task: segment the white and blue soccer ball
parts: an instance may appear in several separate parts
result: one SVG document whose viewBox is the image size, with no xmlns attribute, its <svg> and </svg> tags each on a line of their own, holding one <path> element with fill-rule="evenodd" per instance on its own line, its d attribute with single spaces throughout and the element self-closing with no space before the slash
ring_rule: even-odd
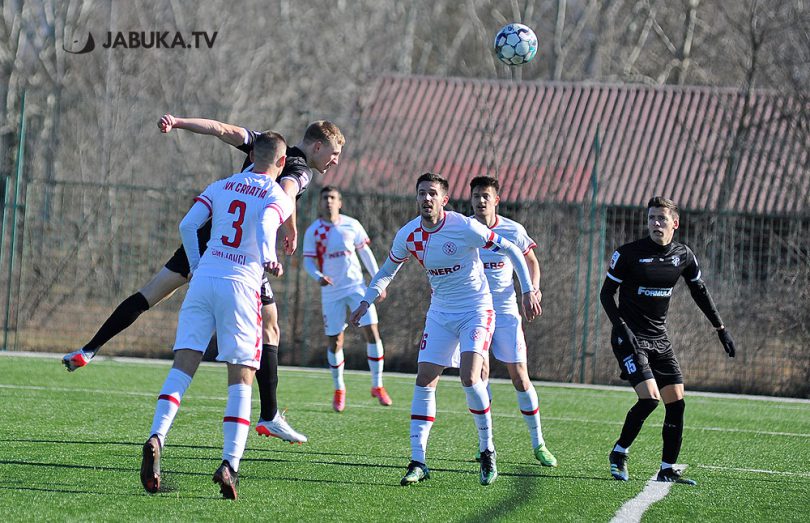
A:
<svg viewBox="0 0 810 523">
<path fill-rule="evenodd" d="M 525 25 L 517 23 L 510 23 L 501 28 L 496 35 L 494 43 L 494 50 L 499 60 L 504 63 L 511 66 L 521 65 L 530 61 L 535 57 L 538 45 L 538 41 L 536 36 L 532 29 Z"/>
</svg>

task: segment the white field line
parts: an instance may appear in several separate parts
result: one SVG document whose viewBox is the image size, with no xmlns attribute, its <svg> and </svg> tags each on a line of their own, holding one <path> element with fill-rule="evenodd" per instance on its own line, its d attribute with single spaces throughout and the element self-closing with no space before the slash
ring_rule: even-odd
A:
<svg viewBox="0 0 810 523">
<path fill-rule="evenodd" d="M 627 502 L 619 509 L 609 523 L 631 523 L 640 522 L 643 515 L 650 506 L 656 502 L 662 500 L 669 492 L 672 487 L 675 483 L 669 482 L 662 482 L 656 481 L 657 471 L 647 483 L 641 493 Z M 676 468 L 684 469 L 685 465 L 675 465 Z"/>
<path fill-rule="evenodd" d="M 94 389 L 5 384 L 0 383 L 0 389 L 62 392 L 73 394 L 77 393 L 103 395 L 118 395 L 148 397 L 152 398 L 157 396 L 156 392 L 117 391 L 108 389 Z M 787 437 L 810 438 L 810 433 L 797 433 L 714 427 L 696 427 L 687 425 L 685 429 L 694 430 L 776 436 Z M 543 421 L 556 421 L 573 423 L 623 426 L 623 421 L 610 421 L 581 418 L 546 416 L 542 416 Z M 494 418 L 501 418 L 522 419 L 522 415 L 511 412 L 500 412 L 496 410 L 491 413 Z M 224 396 L 199 395 L 195 393 L 193 397 L 197 400 L 212 401 L 224 401 Z M 296 405 L 311 407 L 319 407 L 330 406 L 332 403 L 322 402 L 301 402 Z M 467 415 L 467 411 L 437 409 L 437 413 L 445 415 Z M 350 408 L 365 409 L 380 409 L 376 404 L 352 404 Z M 386 407 L 386 410 L 405 412 L 410 412 L 410 407 L 406 404 L 401 407 Z M 258 402 L 258 396 L 254 394 L 254 403 Z M 198 410 L 206 407 L 197 406 Z"/>
<path fill-rule="evenodd" d="M 687 391 L 687 397 L 706 397 L 766 401 L 791 404 L 804 404 L 810 406 L 810 399 L 747 395 L 743 394 L 719 393 L 691 391 Z M 607 391 L 624 392 L 632 395 L 632 389 L 628 386 L 599 385 L 551 382 L 532 380 L 536 386 L 551 388 L 572 388 L 598 391 L 602 390 Z M 171 359 L 155 359 L 128 357 L 109 356 L 99 355 L 93 361 L 105 361 L 119 363 L 153 365 L 171 367 Z M 35 352 L 11 351 L 0 351 L 0 357 L 21 357 L 51 359 L 60 364 L 63 354 Z M 282 366 L 278 367 L 286 372 L 293 372 L 315 376 L 330 373 L 329 369 Z M 413 374 L 385 372 L 386 378 L 399 379 L 404 379 L 412 382 L 415 378 Z M 203 362 L 201 368 L 209 368 L 221 367 L 223 363 Z M 494 378 L 490 380 L 494 383 L 507 384 L 512 382 L 508 379 L 502 379 Z M 346 374 L 357 374 L 368 375 L 367 371 L 353 370 L 346 370 Z M 458 379 L 454 376 L 446 376 L 445 380 Z"/>
<path fill-rule="evenodd" d="M 715 470 L 755 473 L 790 476 L 797 477 L 810 478 L 810 473 L 802 472 L 798 472 L 778 471 L 759 469 L 743 468 L 719 466 L 697 464 L 696 467 Z"/>
</svg>

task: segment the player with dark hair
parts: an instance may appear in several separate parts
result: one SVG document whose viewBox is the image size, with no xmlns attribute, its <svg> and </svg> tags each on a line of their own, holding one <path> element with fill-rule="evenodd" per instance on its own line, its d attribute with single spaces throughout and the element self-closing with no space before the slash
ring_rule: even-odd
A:
<svg viewBox="0 0 810 523">
<path fill-rule="evenodd" d="M 276 254 L 276 232 L 296 205 L 274 180 L 280 173 L 285 163 L 286 143 L 279 133 L 267 131 L 255 136 L 254 167 L 213 183 L 202 192 L 181 222 L 179 228 L 188 257 L 190 275 L 194 273 L 180 311 L 174 347 L 174 362 L 162 386 L 156 405 L 149 437 L 143 447 L 140 477 L 144 489 L 151 494 L 159 491 L 161 480 L 160 462 L 166 438 L 211 337 L 216 332 L 219 349 L 217 360 L 227 363 L 228 394 L 223 423 L 223 442 L 222 463 L 212 477 L 226 499 L 236 499 L 239 466 L 245 447 L 250 424 L 252 382 L 260 361 L 261 322 L 256 321 L 261 309 L 260 290 L 266 270 L 279 277 L 283 271 Z M 206 222 L 210 222 L 212 231 L 208 249 L 200 256 L 197 232 Z"/>
<path fill-rule="evenodd" d="M 96 334 L 83 348 L 65 355 L 62 361 L 69 372 L 88 364 L 106 342 L 131 325 L 140 315 L 169 297 L 179 288 L 188 283 L 189 265 L 184 247 L 180 246 L 168 262 L 140 290 L 123 301 L 103 324 Z M 261 366 L 255 375 L 261 398 L 261 417 L 255 429 L 262 435 L 276 437 L 292 443 L 302 443 L 307 441 L 306 437 L 292 429 L 278 410 L 276 393 L 278 380 L 278 346 L 280 338 L 277 309 L 269 283 L 266 278 L 262 283 L 263 348 Z M 322 120 L 310 123 L 302 139 L 296 146 L 287 148 L 286 163 L 278 181 L 285 193 L 294 200 L 306 190 L 313 176 L 313 169 L 324 174 L 332 165 L 337 165 L 345 139 L 339 128 L 332 122 Z M 243 171 L 250 169 L 253 163 L 252 151 L 258 133 L 239 126 L 201 118 L 182 118 L 166 114 L 157 122 L 161 133 L 168 133 L 173 129 L 182 129 L 198 134 L 214 136 L 247 154 L 242 166 Z M 295 210 L 283 226 L 285 233 L 285 253 L 292 254 L 296 248 L 297 238 L 296 215 Z M 201 255 L 211 235 L 210 221 L 197 232 Z"/>
<path fill-rule="evenodd" d="M 388 258 L 369 284 L 365 296 L 350 318 L 355 325 L 392 280 L 399 268 L 413 255 L 427 273 L 432 292 L 418 358 L 418 368 L 411 409 L 411 460 L 400 485 L 412 485 L 429 478 L 429 472 L 425 459 L 429 434 L 436 415 L 436 388 L 445 367 L 458 367 L 468 406 L 474 418 L 479 438 L 480 462 L 480 484 L 489 486 L 497 477 L 496 458 L 488 393 L 481 377 L 483 362 L 489 348 L 494 327 L 493 301 L 479 254 L 479 248 L 505 252 L 515 266 L 521 287 L 524 312 L 529 322 L 540 313 L 540 305 L 524 257 L 519 249 L 477 221 L 444 209 L 449 200 L 447 179 L 433 173 L 426 173 L 417 178 L 416 193 L 420 215 L 401 228 L 396 235 Z"/>
<path fill-rule="evenodd" d="M 694 481 L 682 477 L 682 471 L 674 468 L 681 447 L 685 410 L 683 377 L 668 336 L 666 318 L 672 291 L 679 278 L 683 277 L 695 302 L 716 330 L 723 347 L 729 357 L 735 357 L 735 343 L 727 331 L 703 281 L 696 257 L 690 248 L 672 240 L 679 223 L 679 209 L 671 200 L 658 196 L 649 200 L 647 207 L 649 236 L 621 246 L 613 253 L 600 296 L 601 303 L 612 324 L 611 345 L 621 370 L 622 379 L 628 380 L 637 393 L 638 401 L 628 412 L 619 438 L 609 456 L 611 473 L 616 480 L 629 480 L 627 465 L 628 449 L 638 435 L 645 420 L 663 399 L 666 410 L 662 432 L 663 445 L 661 466 L 657 480 L 695 485 Z M 618 307 L 613 297 L 618 289 L 619 293 Z"/>
<path fill-rule="evenodd" d="M 495 326 L 489 355 L 505 364 L 516 393 L 519 409 L 529 430 L 534 457 L 544 466 L 556 467 L 558 462 L 546 446 L 542 432 L 537 393 L 529 378 L 527 367 L 527 349 L 513 283 L 514 266 L 506 255 L 481 248 L 479 253 L 493 298 L 495 316 Z M 534 252 L 536 244 L 529 236 L 522 225 L 496 213 L 496 208 L 500 200 L 498 195 L 500 184 L 496 178 L 488 176 L 477 176 L 470 181 L 471 199 L 475 219 L 519 248 L 523 254 L 531 276 L 532 288 L 539 289 L 540 275 L 540 264 Z M 485 356 L 482 379 L 488 384 L 489 370 L 489 361 Z M 542 297 L 538 289 L 538 302 Z"/>
<path fill-rule="evenodd" d="M 305 231 L 303 243 L 304 267 L 311 278 L 320 284 L 323 322 L 327 343 L 327 357 L 334 384 L 333 409 L 337 412 L 344 412 L 346 401 L 346 388 L 343 376 L 344 366 L 344 332 L 346 328 L 346 314 L 357 307 L 366 290 L 361 263 L 372 277 L 378 272 L 378 265 L 370 246 L 370 240 L 360 221 L 340 213 L 342 206 L 342 196 L 338 188 L 326 185 L 320 190 L 319 207 L 319 216 Z M 378 327 L 378 319 L 375 307 L 371 306 L 359 323 L 367 344 L 366 352 L 372 381 L 371 396 L 375 398 L 384 406 L 392 406 L 392 401 L 383 385 L 384 350 Z"/>
</svg>

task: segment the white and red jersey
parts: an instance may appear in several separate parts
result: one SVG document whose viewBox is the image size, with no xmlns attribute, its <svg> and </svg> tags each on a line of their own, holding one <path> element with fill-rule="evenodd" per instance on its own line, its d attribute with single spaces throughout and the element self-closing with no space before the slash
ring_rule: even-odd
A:
<svg viewBox="0 0 810 523">
<path fill-rule="evenodd" d="M 398 231 L 394 240 L 389 257 L 392 262 L 400 264 L 406 261 L 412 256 L 423 266 L 430 282 L 432 293 L 430 309 L 445 312 L 462 312 L 492 310 L 492 298 L 479 254 L 479 248 L 500 249 L 496 242 L 497 235 L 480 223 L 455 212 L 445 212 L 445 216 L 434 231 L 426 231 L 422 226 L 421 217 L 415 218 Z"/>
<path fill-rule="evenodd" d="M 189 260 L 194 276 L 207 276 L 241 281 L 259 289 L 264 270 L 263 264 L 269 261 L 276 261 L 275 246 L 275 231 L 293 211 L 294 203 L 271 177 L 251 172 L 241 172 L 211 184 L 195 200 L 206 208 L 212 223 L 212 233 L 205 252 L 196 267 L 191 255 Z M 273 236 L 267 238 L 268 230 Z M 186 252 L 195 252 L 187 247 Z M 184 233 L 184 244 L 188 241 Z M 187 218 L 192 215 L 191 210 Z"/>
<path fill-rule="evenodd" d="M 480 255 L 493 298 L 495 313 L 504 313 L 519 314 L 513 280 L 514 267 L 509 257 L 502 252 L 495 252 L 481 248 Z M 537 245 L 528 235 L 524 227 L 519 223 L 496 214 L 496 221 L 489 229 L 513 243 L 525 256 Z"/>
<path fill-rule="evenodd" d="M 364 248 L 370 243 L 367 233 L 358 220 L 341 214 L 334 223 L 318 218 L 306 230 L 303 242 L 303 256 L 314 258 L 320 271 L 332 280 L 332 285 L 321 286 L 322 300 L 339 299 L 361 288 L 360 293 L 365 291 L 365 282 L 357 251 Z"/>
</svg>

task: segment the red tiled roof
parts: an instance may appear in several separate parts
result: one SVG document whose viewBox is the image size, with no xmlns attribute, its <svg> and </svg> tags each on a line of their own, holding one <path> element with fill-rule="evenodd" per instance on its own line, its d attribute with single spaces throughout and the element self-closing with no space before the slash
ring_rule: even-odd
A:
<svg viewBox="0 0 810 523">
<path fill-rule="evenodd" d="M 333 184 L 375 192 L 413 194 L 415 177 L 426 171 L 438 172 L 449 178 L 452 198 L 466 198 L 469 178 L 484 174 L 498 175 L 502 185 L 501 196 L 504 201 L 538 201 L 579 202 L 590 197 L 591 174 L 595 158 L 593 143 L 599 127 L 602 146 L 599 162 L 599 201 L 612 205 L 641 205 L 654 194 L 669 196 L 686 209 L 716 209 L 725 192 L 726 209 L 743 212 L 772 213 L 807 212 L 810 205 L 810 146 L 797 126 L 798 101 L 770 92 L 754 92 L 737 142 L 743 144 L 736 163 L 729 159 L 745 103 L 737 91 L 706 88 L 518 82 L 418 77 L 384 77 L 378 81 L 355 129 L 346 130 L 349 140 L 341 164 L 329 175 Z"/>
</svg>

